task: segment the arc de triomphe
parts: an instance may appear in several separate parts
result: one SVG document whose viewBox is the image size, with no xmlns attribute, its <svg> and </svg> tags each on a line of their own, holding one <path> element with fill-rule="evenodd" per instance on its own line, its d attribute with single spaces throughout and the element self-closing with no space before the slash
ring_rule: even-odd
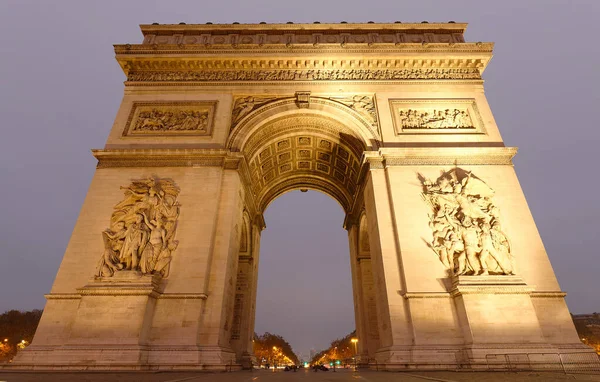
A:
<svg viewBox="0 0 600 382">
<path fill-rule="evenodd" d="M 319 190 L 333 197 L 345 210 L 344 228 L 348 231 L 359 358 L 387 369 L 424 368 L 505 367 L 516 362 L 538 368 L 557 366 L 569 356 L 591 363 L 598 362 L 592 350 L 581 344 L 511 162 L 517 148 L 505 146 L 486 100 L 481 75 L 492 56 L 493 44 L 464 42 L 465 23 L 436 24 L 312 24 L 142 25 L 143 44 L 115 45 L 116 57 L 127 77 L 123 99 L 104 149 L 92 150 L 99 163 L 31 346 L 18 356 L 13 367 L 80 369 L 222 369 L 229 365 L 247 365 L 252 355 L 258 263 L 264 209 L 280 194 L 297 189 Z"/>
</svg>

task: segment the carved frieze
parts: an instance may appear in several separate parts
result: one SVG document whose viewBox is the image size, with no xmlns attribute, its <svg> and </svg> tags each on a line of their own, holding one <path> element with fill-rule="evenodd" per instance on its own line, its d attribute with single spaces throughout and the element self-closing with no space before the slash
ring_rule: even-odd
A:
<svg viewBox="0 0 600 382">
<path fill-rule="evenodd" d="M 209 70 L 187 71 L 130 71 L 126 80 L 133 82 L 163 82 L 182 81 L 205 82 L 235 81 L 371 81 L 412 80 L 481 80 L 481 75 L 478 68 L 408 68 L 404 69 L 322 69 L 300 70 L 271 69 L 259 70 Z"/>
<path fill-rule="evenodd" d="M 377 113 L 374 100 L 372 96 L 364 95 L 353 95 L 355 96 L 335 97 L 330 97 L 330 99 L 341 103 L 349 107 L 366 118 L 371 121 L 372 125 L 377 125 Z"/>
<path fill-rule="evenodd" d="M 503 232 L 500 222 L 500 212 L 493 199 L 494 192 L 482 179 L 456 166 L 453 170 L 444 172 L 434 183 L 419 174 L 418 176 L 423 186 L 423 199 L 431 207 L 430 224 L 434 236 L 429 246 L 437 255 L 450 274 L 459 275 L 510 275 L 514 274 L 513 256 L 508 238 Z"/>
<path fill-rule="evenodd" d="M 207 102 L 201 102 L 134 102 L 125 128 L 123 132 L 123 137 L 166 136 L 210 136 L 212 128 L 217 101 Z"/>
<path fill-rule="evenodd" d="M 274 96 L 244 96 L 240 97 L 236 97 L 233 104 L 234 104 L 232 112 L 232 121 L 231 125 L 233 127 L 246 116 L 251 112 L 261 106 L 278 99 L 280 97 Z"/>
<path fill-rule="evenodd" d="M 398 109 L 398 118 L 402 130 L 417 129 L 474 129 L 468 110 L 462 109 L 452 109 L 438 110 L 431 108 L 427 109 Z"/>
<path fill-rule="evenodd" d="M 433 100 L 413 99 L 394 99 L 390 101 L 390 107 L 393 117 L 396 134 L 438 134 L 450 133 L 454 134 L 475 133 L 484 133 L 484 126 L 475 101 L 471 99 L 441 100 L 437 99 Z"/>
<path fill-rule="evenodd" d="M 110 221 L 110 228 L 101 233 L 104 243 L 104 251 L 97 266 L 96 277 L 112 277 L 117 271 L 136 271 L 142 274 L 160 274 L 163 278 L 168 276 L 173 253 L 178 245 L 178 241 L 174 240 L 179 216 L 179 209 L 180 205 L 177 200 L 180 191 L 172 180 L 151 177 L 145 180 L 133 181 L 128 187 L 121 187 L 125 192 L 125 198 L 115 206 Z"/>
</svg>

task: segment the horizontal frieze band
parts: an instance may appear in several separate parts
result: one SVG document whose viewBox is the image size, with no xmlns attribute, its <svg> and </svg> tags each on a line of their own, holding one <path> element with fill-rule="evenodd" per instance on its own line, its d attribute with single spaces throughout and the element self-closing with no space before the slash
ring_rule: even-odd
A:
<svg viewBox="0 0 600 382">
<path fill-rule="evenodd" d="M 518 151 L 516 147 L 419 147 L 417 148 L 382 148 L 376 152 L 365 152 L 363 156 L 363 162 L 368 163 L 371 169 L 380 169 L 393 166 L 420 165 L 512 165 L 512 159 Z M 238 169 L 241 159 L 241 155 L 227 150 L 215 149 L 101 149 L 91 151 L 98 161 L 97 168 L 124 167 L 223 167 L 227 169 Z"/>
<path fill-rule="evenodd" d="M 381 81 L 404 80 L 481 80 L 480 70 L 476 68 L 408 68 L 406 69 L 327 69 L 293 70 L 270 69 L 258 70 L 209 70 L 187 71 L 168 70 L 152 71 L 129 71 L 127 78 L 127 82 L 177 82 L 181 81 L 206 82 L 234 81 L 238 82 L 259 81 Z"/>
<path fill-rule="evenodd" d="M 517 154 L 517 147 L 430 147 L 424 148 L 421 147 L 417 148 L 383 148 L 376 152 L 366 152 L 362 160 L 370 165 L 370 169 L 381 169 L 394 166 L 421 165 L 512 165 L 512 158 Z"/>
</svg>

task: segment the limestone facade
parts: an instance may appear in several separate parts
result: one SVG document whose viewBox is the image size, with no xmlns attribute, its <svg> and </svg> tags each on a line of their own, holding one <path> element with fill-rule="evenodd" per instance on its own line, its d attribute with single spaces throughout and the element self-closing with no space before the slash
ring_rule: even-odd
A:
<svg viewBox="0 0 600 382">
<path fill-rule="evenodd" d="M 485 96 L 481 74 L 491 59 L 493 44 L 464 42 L 465 24 L 366 24 L 142 25 L 143 44 L 115 45 L 116 57 L 127 78 L 123 100 L 104 148 L 92 151 L 98 165 L 31 346 L 14 361 L 13 368 L 97 370 L 190 369 L 207 370 L 246 367 L 251 363 L 261 231 L 265 228 L 262 213 L 274 198 L 293 189 L 321 190 L 339 202 L 346 212 L 344 227 L 348 230 L 359 353 L 362 364 L 393 370 L 410 368 L 473 369 L 507 368 L 516 364 L 533 369 L 558 368 L 570 359 L 592 364 L 599 362 L 592 351 L 579 342 L 561 291 L 512 165 L 517 149 L 504 145 Z M 501 265 L 510 260 L 511 272 Z M 134 259 L 144 266 L 131 266 Z"/>
</svg>

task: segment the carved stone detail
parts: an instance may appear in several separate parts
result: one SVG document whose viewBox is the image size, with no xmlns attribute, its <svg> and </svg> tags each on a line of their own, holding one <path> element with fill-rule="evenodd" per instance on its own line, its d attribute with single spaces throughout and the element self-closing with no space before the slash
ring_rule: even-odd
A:
<svg viewBox="0 0 600 382">
<path fill-rule="evenodd" d="M 210 25 L 186 25 L 182 27 L 175 25 L 141 25 L 145 37 L 142 46 L 157 44 L 179 44 L 184 45 L 203 44 L 209 46 L 226 46 L 237 47 L 241 45 L 246 47 L 257 45 L 313 46 L 339 44 L 344 46 L 348 44 L 373 46 L 375 44 L 421 43 L 425 42 L 446 43 L 464 43 L 463 33 L 467 24 L 404 24 L 373 24 L 371 29 L 352 29 L 350 24 L 348 29 L 339 30 L 333 28 L 339 28 L 339 24 L 273 24 L 253 25 L 249 24 L 245 26 L 233 24 L 218 29 Z M 214 33 L 216 29 L 220 33 Z"/>
<path fill-rule="evenodd" d="M 391 99 L 389 102 L 395 129 L 397 135 L 406 134 L 484 134 L 486 130 L 475 99 Z"/>
<path fill-rule="evenodd" d="M 257 108 L 270 102 L 279 99 L 279 97 L 273 96 L 249 96 L 245 97 L 238 97 L 234 99 L 234 105 L 232 113 L 232 128 L 241 120 L 251 112 Z"/>
<path fill-rule="evenodd" d="M 184 81 L 211 82 L 216 81 L 347 81 L 351 80 L 368 81 L 413 80 L 481 80 L 481 74 L 478 68 L 431 68 L 427 69 L 412 68 L 408 69 L 330 69 L 302 70 L 212 70 L 190 71 L 130 71 L 126 80 L 134 82 L 161 82 Z"/>
<path fill-rule="evenodd" d="M 350 97 L 330 97 L 329 99 L 339 102 L 349 107 L 358 113 L 365 117 L 372 122 L 372 125 L 376 125 L 378 120 L 377 115 L 374 99 L 372 96 L 362 95 L 355 95 Z"/>
<path fill-rule="evenodd" d="M 193 135 L 206 136 L 211 134 L 212 127 L 217 101 L 212 102 L 145 102 L 147 103 L 134 102 L 123 134 L 124 137 L 139 136 L 156 136 Z"/>
<path fill-rule="evenodd" d="M 447 109 L 443 110 L 429 109 L 398 109 L 398 119 L 403 130 L 410 129 L 475 129 L 467 109 Z"/>
<path fill-rule="evenodd" d="M 173 252 L 177 247 L 178 241 L 174 240 L 179 214 L 179 204 L 177 200 L 180 191 L 171 180 L 151 177 L 145 180 L 134 181 L 127 187 L 121 187 L 125 192 L 125 199 L 115 206 L 111 219 L 111 228 L 106 230 L 102 234 L 105 249 L 99 262 L 96 273 L 97 278 L 114 276 L 117 271 L 139 271 L 142 275 L 151 274 L 160 274 L 163 278 L 168 276 Z"/>
<path fill-rule="evenodd" d="M 486 183 L 469 172 L 457 167 L 444 173 L 434 182 L 426 179 L 421 174 L 417 175 L 423 186 L 423 199 L 431 206 L 430 225 L 433 232 L 433 239 L 430 246 L 450 273 L 456 275 L 486 275 L 490 274 L 505 275 L 514 275 L 513 257 L 508 239 L 502 230 L 499 219 L 501 214 L 493 201 L 494 192 Z"/>
<path fill-rule="evenodd" d="M 297 92 L 295 93 L 296 101 L 296 105 L 300 108 L 308 108 L 310 105 L 311 95 L 310 97 L 311 92 Z"/>
</svg>

